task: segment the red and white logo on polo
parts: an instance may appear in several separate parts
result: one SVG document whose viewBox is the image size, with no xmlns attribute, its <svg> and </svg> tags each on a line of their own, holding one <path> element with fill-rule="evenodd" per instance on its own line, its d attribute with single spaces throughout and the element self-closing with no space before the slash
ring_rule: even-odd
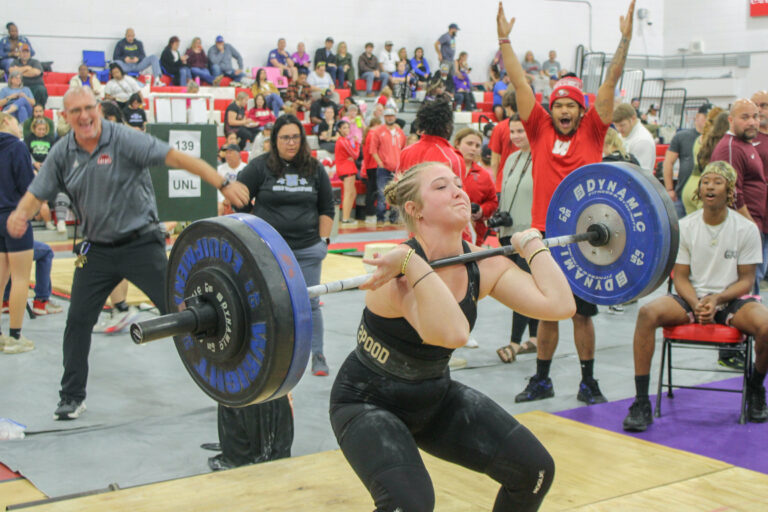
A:
<svg viewBox="0 0 768 512">
<path fill-rule="evenodd" d="M 98 156 L 97 164 L 102 165 L 108 165 L 112 164 L 112 160 L 110 155 L 108 154 L 102 154 Z"/>
</svg>

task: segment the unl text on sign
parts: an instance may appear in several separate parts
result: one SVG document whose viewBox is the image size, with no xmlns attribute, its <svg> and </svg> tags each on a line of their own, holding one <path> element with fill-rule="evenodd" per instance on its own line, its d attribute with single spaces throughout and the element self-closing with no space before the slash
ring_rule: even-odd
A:
<svg viewBox="0 0 768 512">
<path fill-rule="evenodd" d="M 201 178 L 184 170 L 170 169 L 168 172 L 168 188 L 169 198 L 201 197 Z"/>
</svg>

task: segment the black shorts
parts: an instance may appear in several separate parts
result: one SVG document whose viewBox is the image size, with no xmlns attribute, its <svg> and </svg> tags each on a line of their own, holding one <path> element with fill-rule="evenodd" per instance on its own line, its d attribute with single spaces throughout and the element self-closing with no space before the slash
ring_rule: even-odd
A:
<svg viewBox="0 0 768 512">
<path fill-rule="evenodd" d="M 29 250 L 33 250 L 34 240 L 32 226 L 28 223 L 26 232 L 19 238 L 12 237 L 7 231 L 7 220 L 10 212 L 0 214 L 0 253 L 19 252 Z"/>
<path fill-rule="evenodd" d="M 720 306 L 714 316 L 714 323 L 729 326 L 734 315 L 745 305 L 752 302 L 758 302 L 754 295 L 745 295 Z M 669 294 L 685 311 L 689 319 L 689 323 L 696 323 L 696 318 L 692 308 L 683 298 L 675 294 Z"/>
</svg>

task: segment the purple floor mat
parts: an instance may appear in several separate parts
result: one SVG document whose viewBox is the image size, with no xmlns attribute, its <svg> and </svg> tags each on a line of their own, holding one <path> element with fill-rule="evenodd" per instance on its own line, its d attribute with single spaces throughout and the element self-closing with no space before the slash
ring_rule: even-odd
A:
<svg viewBox="0 0 768 512">
<path fill-rule="evenodd" d="M 670 399 L 664 393 L 661 406 L 662 417 L 654 418 L 654 422 L 644 433 L 630 433 L 622 431 L 622 423 L 633 400 L 629 399 L 562 411 L 556 414 L 562 417 L 670 447 L 691 452 L 764 473 L 768 473 L 768 423 L 754 423 L 738 424 L 740 394 L 734 393 L 681 389 L 674 389 L 674 398 Z M 741 376 L 712 383 L 703 386 L 737 389 L 741 386 Z M 651 401 L 655 409 L 656 395 L 651 395 Z"/>
</svg>

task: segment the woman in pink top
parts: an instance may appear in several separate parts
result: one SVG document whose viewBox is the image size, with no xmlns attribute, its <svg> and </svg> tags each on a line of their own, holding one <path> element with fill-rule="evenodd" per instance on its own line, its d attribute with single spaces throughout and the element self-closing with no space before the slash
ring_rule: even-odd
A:
<svg viewBox="0 0 768 512">
<path fill-rule="evenodd" d="M 303 42 L 299 42 L 297 46 L 297 51 L 292 54 L 291 58 L 297 67 L 299 72 L 305 71 L 308 76 L 310 70 L 309 68 L 310 64 L 310 56 L 306 53 L 305 49 L 305 45 Z"/>
</svg>

